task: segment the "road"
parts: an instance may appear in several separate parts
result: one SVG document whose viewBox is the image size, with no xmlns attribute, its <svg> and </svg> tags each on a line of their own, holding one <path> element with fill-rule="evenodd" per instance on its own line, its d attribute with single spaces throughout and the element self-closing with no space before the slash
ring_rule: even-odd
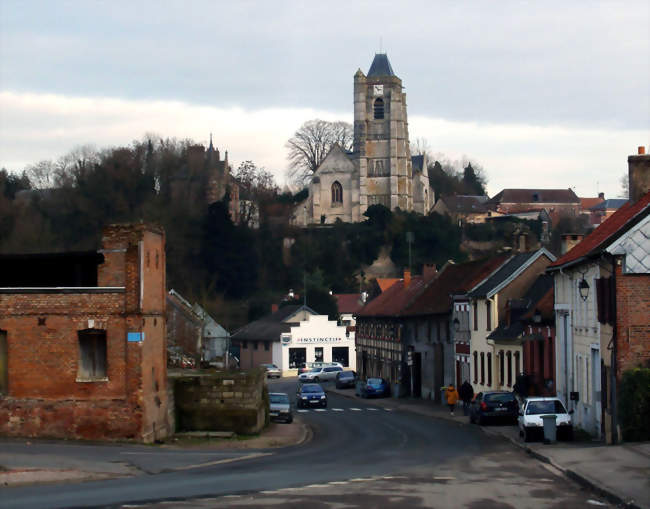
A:
<svg viewBox="0 0 650 509">
<path fill-rule="evenodd" d="M 51 451 L 36 449 L 41 453 L 62 455 L 62 459 L 91 462 L 100 455 L 124 469 L 124 461 L 140 475 L 92 482 L 5 488 L 0 488 L 0 507 L 24 508 L 113 506 L 143 504 L 153 506 L 218 507 L 382 507 L 464 507 L 485 509 L 515 507 L 574 507 L 605 506 L 603 502 L 502 440 L 487 436 L 476 426 L 466 426 L 404 412 L 383 410 L 375 401 L 358 400 L 330 394 L 328 408 L 297 413 L 313 430 L 313 439 L 305 444 L 274 451 L 172 451 L 140 446 L 99 446 L 44 444 Z M 297 382 L 284 379 L 270 382 L 271 390 L 288 392 L 293 396 Z"/>
</svg>

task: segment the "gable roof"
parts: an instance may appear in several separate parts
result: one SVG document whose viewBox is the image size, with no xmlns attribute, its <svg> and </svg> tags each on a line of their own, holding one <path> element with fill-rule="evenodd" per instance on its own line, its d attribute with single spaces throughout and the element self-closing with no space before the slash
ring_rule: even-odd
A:
<svg viewBox="0 0 650 509">
<path fill-rule="evenodd" d="M 538 249 L 540 250 L 515 254 L 509 259 L 497 270 L 483 282 L 469 293 L 470 298 L 488 298 L 497 293 L 520 274 L 541 256 L 547 256 L 553 262 L 556 258 L 544 248 Z"/>
<path fill-rule="evenodd" d="M 422 276 L 415 276 L 411 278 L 409 285 L 405 288 L 403 279 L 395 283 L 364 306 L 357 314 L 358 317 L 374 317 L 401 316 L 403 311 L 412 301 L 426 286 Z"/>
<path fill-rule="evenodd" d="M 459 213 L 483 213 L 488 211 L 487 207 L 485 205 L 488 199 L 486 196 L 460 195 L 449 195 L 441 198 L 449 211 Z"/>
<path fill-rule="evenodd" d="M 624 205 L 629 200 L 625 199 L 618 198 L 614 199 L 610 199 L 604 200 L 599 203 L 595 205 L 590 207 L 589 210 L 594 211 L 604 210 L 611 209 L 618 209 Z"/>
<path fill-rule="evenodd" d="M 281 308 L 277 311 L 269 314 L 244 326 L 231 335 L 232 340 L 253 340 L 270 341 L 279 340 L 282 333 L 290 331 L 291 326 L 299 322 L 299 320 L 291 320 L 301 311 L 305 311 L 313 315 L 318 315 L 315 311 L 307 306 L 299 305 L 288 305 Z"/>
<path fill-rule="evenodd" d="M 453 303 L 453 295 L 464 294 L 490 274 L 507 259 L 507 256 L 498 256 L 493 258 L 477 260 L 458 264 L 446 264 L 435 279 L 431 280 L 422 293 L 404 310 L 403 315 L 416 316 L 446 313 L 450 311 Z"/>
<path fill-rule="evenodd" d="M 329 159 L 333 158 L 337 156 L 342 156 L 351 166 L 355 165 L 350 157 L 350 153 L 346 152 L 338 143 L 334 143 L 330 148 L 328 152 L 317 167 L 314 172 L 314 177 L 324 165 L 325 166 Z"/>
<path fill-rule="evenodd" d="M 624 255 L 623 274 L 650 274 L 650 215 L 647 215 L 639 222 L 606 248 L 606 251 L 615 255 Z"/>
<path fill-rule="evenodd" d="M 367 77 L 375 77 L 392 76 L 396 76 L 389 61 L 386 53 L 376 53 L 367 75 Z"/>
<path fill-rule="evenodd" d="M 579 243 L 557 260 L 549 265 L 548 270 L 556 270 L 580 263 L 589 256 L 596 254 L 602 251 L 607 245 L 615 240 L 650 212 L 650 192 L 647 192 L 640 200 L 633 204 L 628 202 L 619 209 L 602 223 L 592 232 Z"/>
<path fill-rule="evenodd" d="M 557 203 L 580 204 L 580 200 L 572 189 L 505 189 L 490 199 L 488 203 Z"/>
<path fill-rule="evenodd" d="M 376 281 L 382 293 L 383 292 L 384 292 L 394 284 L 402 279 L 398 278 L 376 278 Z"/>
<path fill-rule="evenodd" d="M 355 313 L 359 311 L 363 306 L 363 302 L 361 299 L 361 294 L 354 293 L 356 294 L 335 294 L 334 296 L 336 300 L 339 314 L 346 313 Z"/>
</svg>

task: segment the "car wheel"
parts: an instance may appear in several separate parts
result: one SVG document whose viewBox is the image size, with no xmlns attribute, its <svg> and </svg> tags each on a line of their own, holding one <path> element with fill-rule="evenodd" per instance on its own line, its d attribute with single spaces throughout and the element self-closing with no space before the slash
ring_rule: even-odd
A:
<svg viewBox="0 0 650 509">
<path fill-rule="evenodd" d="M 324 402 L 322 405 L 323 408 L 327 408 L 327 402 Z"/>
</svg>

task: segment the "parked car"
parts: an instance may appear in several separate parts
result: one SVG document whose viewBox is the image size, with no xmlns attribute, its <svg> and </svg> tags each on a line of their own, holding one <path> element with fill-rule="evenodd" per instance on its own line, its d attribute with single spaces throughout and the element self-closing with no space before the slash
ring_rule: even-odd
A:
<svg viewBox="0 0 650 509">
<path fill-rule="evenodd" d="M 327 397 L 322 387 L 316 383 L 306 383 L 298 386 L 296 394 L 296 403 L 298 408 L 320 406 L 324 408 L 327 407 Z"/>
<path fill-rule="evenodd" d="M 320 362 L 310 362 L 302 363 L 298 370 L 298 375 L 311 371 L 314 368 L 329 367 L 335 366 L 343 368 L 343 364 L 336 362 Z"/>
<path fill-rule="evenodd" d="M 356 381 L 356 373 L 353 371 L 341 371 L 336 374 L 335 383 L 337 389 L 348 388 L 354 388 Z"/>
<path fill-rule="evenodd" d="M 261 364 L 260 366 L 266 369 L 266 372 L 267 378 L 274 378 L 272 377 L 280 378 L 282 375 L 281 370 L 274 364 Z"/>
<path fill-rule="evenodd" d="M 291 408 L 291 405 L 288 394 L 284 393 L 269 393 L 269 412 L 271 420 L 283 421 L 290 424 L 293 420 L 293 416 Z"/>
<path fill-rule="evenodd" d="M 534 439 L 543 439 L 543 424 L 542 415 L 556 415 L 557 439 L 573 440 L 573 428 L 571 415 L 573 411 L 568 412 L 560 399 L 553 397 L 531 397 L 526 399 L 520 412 L 518 418 L 518 423 L 520 436 L 524 438 L 524 441 L 528 442 Z"/>
<path fill-rule="evenodd" d="M 507 420 L 513 424 L 517 421 L 519 410 L 519 406 L 516 398 L 513 392 L 501 391 L 491 391 L 487 392 L 478 393 L 470 405 L 469 418 L 471 423 L 486 424 L 488 420 Z"/>
<path fill-rule="evenodd" d="M 343 368 L 339 366 L 327 366 L 323 367 L 317 367 L 313 368 L 308 372 L 299 375 L 299 382 L 317 382 L 332 380 L 336 378 L 337 374 L 343 371 Z"/>
<path fill-rule="evenodd" d="M 356 384 L 356 395 L 364 398 L 388 396 L 390 392 L 388 383 L 382 378 L 369 378 L 364 382 Z"/>
</svg>

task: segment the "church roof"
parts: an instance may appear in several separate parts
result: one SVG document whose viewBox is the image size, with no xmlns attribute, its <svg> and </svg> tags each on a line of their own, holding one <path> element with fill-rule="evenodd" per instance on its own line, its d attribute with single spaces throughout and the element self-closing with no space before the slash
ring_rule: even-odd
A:
<svg viewBox="0 0 650 509">
<path fill-rule="evenodd" d="M 394 72 L 388 59 L 387 54 L 383 53 L 376 53 L 373 61 L 368 72 L 367 77 L 394 76 L 396 76 Z"/>
</svg>

